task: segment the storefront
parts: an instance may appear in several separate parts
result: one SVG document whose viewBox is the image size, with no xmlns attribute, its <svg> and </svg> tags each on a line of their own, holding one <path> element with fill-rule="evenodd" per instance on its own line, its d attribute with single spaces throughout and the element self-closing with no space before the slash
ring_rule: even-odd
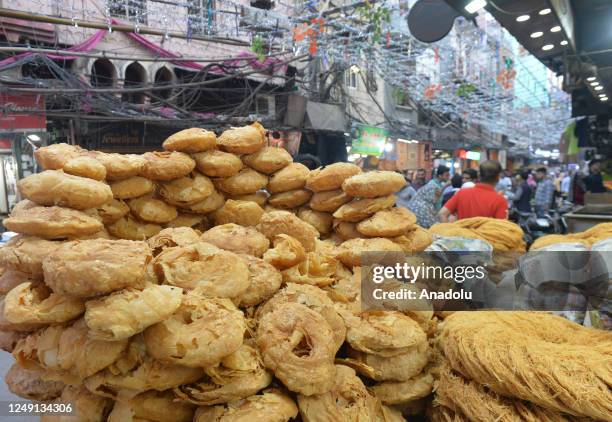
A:
<svg viewBox="0 0 612 422">
<path fill-rule="evenodd" d="M 456 170 L 461 171 L 469 168 L 477 170 L 480 163 L 483 159 L 485 152 L 480 148 L 474 148 L 469 150 L 464 149 L 460 149 L 455 152 L 455 163 L 459 163 L 455 167 Z"/>
<path fill-rule="evenodd" d="M 363 163 L 368 168 L 375 168 L 380 170 L 395 171 L 401 172 L 409 178 L 413 178 L 415 172 L 419 169 L 423 169 L 429 174 L 432 168 L 432 160 L 431 141 L 426 141 L 390 136 L 386 129 L 367 126 L 361 126 L 356 133 L 356 137 L 353 141 L 349 157 L 350 161 Z"/>
<path fill-rule="evenodd" d="M 398 170 L 404 171 L 412 180 L 417 170 L 424 169 L 426 174 L 430 174 L 433 166 L 432 160 L 431 141 L 415 140 L 410 140 L 399 138 L 397 140 L 397 166 Z"/>
<path fill-rule="evenodd" d="M 19 199 L 16 184 L 18 180 L 36 171 L 36 164 L 33 158 L 33 149 L 45 144 L 47 139 L 44 95 L 25 94 L 19 95 L 0 94 L 0 215 L 7 215 Z"/>
</svg>

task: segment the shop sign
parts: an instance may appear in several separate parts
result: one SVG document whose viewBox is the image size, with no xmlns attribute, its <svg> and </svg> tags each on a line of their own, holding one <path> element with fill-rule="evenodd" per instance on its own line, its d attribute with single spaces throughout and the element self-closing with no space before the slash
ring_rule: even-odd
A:
<svg viewBox="0 0 612 422">
<path fill-rule="evenodd" d="M 477 151 L 467 151 L 466 156 L 467 159 L 472 160 L 479 161 L 481 158 L 481 152 Z"/>
<path fill-rule="evenodd" d="M 41 95 L 31 94 L 9 95 L 11 94 L 0 93 L 0 132 L 9 132 L 35 130 L 40 132 L 46 130 L 45 101 L 45 97 Z"/>
<path fill-rule="evenodd" d="M 170 127 L 148 125 L 142 122 L 96 123 L 90 125 L 91 137 L 88 142 L 88 147 L 92 149 L 112 150 L 117 149 L 148 147 L 159 147 L 166 138 L 181 129 Z"/>
<path fill-rule="evenodd" d="M 126 124 L 113 124 L 108 126 L 100 133 L 99 142 L 99 147 L 104 148 L 111 149 L 119 147 L 123 147 L 138 146 L 142 144 L 143 134 L 143 125 L 139 124 L 134 124 L 130 122 Z"/>
<path fill-rule="evenodd" d="M 357 127 L 356 135 L 356 139 L 353 140 L 351 152 L 353 154 L 371 155 L 378 157 L 384 153 L 384 149 L 389 133 L 387 129 L 371 126 L 361 125 Z"/>
</svg>

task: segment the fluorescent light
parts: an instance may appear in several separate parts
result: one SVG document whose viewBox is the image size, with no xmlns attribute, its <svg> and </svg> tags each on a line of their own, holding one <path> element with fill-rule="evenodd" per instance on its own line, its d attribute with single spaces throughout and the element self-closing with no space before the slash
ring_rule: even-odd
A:
<svg viewBox="0 0 612 422">
<path fill-rule="evenodd" d="M 547 8 L 543 9 L 539 11 L 539 15 L 546 15 L 551 13 L 551 9 L 550 8 Z"/>
<path fill-rule="evenodd" d="M 555 32 L 559 32 L 561 31 L 561 27 L 557 25 L 557 26 L 552 27 L 550 30 L 550 32 L 557 33 Z"/>
<path fill-rule="evenodd" d="M 526 21 L 530 19 L 530 16 L 528 15 L 520 15 L 522 16 L 518 16 L 516 19 L 517 22 L 522 22 Z"/>
<path fill-rule="evenodd" d="M 560 42 L 561 47 L 562 46 L 566 46 L 568 43 L 568 41 L 566 40 L 564 40 Z"/>
<path fill-rule="evenodd" d="M 487 4 L 486 0 L 471 0 L 465 7 L 465 9 L 468 13 L 473 14 L 487 5 Z"/>
<path fill-rule="evenodd" d="M 529 36 L 532 38 L 538 38 L 542 36 L 544 32 L 538 31 L 533 33 Z"/>
<path fill-rule="evenodd" d="M 586 80 L 590 82 L 593 81 L 597 80 L 596 79 L 596 77 L 594 76 L 590 76 L 592 77 L 588 77 Z"/>
<path fill-rule="evenodd" d="M 542 50 L 546 51 L 551 50 L 555 47 L 554 46 L 553 44 L 547 44 L 542 47 Z"/>
<path fill-rule="evenodd" d="M 589 84 L 592 86 L 596 86 L 600 85 L 600 83 L 596 81 L 592 82 Z"/>
<path fill-rule="evenodd" d="M 601 86 L 598 86 L 594 87 L 594 89 L 595 91 L 599 91 L 603 90 L 603 87 Z"/>
</svg>

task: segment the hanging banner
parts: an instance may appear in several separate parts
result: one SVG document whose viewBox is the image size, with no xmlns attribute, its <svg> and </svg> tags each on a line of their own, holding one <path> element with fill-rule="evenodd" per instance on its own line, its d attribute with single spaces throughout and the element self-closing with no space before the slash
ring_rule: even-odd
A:
<svg viewBox="0 0 612 422">
<path fill-rule="evenodd" d="M 384 153 L 384 149 L 389 133 L 387 129 L 371 126 L 361 125 L 357 127 L 356 138 L 353 140 L 352 145 L 351 154 L 355 154 L 370 155 L 378 157 Z"/>
</svg>

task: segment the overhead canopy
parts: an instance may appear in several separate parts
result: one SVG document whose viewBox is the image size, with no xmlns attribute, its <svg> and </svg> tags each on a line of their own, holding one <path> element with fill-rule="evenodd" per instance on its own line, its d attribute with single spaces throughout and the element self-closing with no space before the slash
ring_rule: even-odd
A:
<svg viewBox="0 0 612 422">
<path fill-rule="evenodd" d="M 306 113 L 307 117 L 306 128 L 317 130 L 323 130 L 339 132 L 345 132 L 347 128 L 347 123 L 344 111 L 339 105 L 321 103 L 310 101 L 308 101 L 306 108 Z"/>
<path fill-rule="evenodd" d="M 572 116 L 593 115 L 603 115 L 610 119 L 612 115 L 612 102 L 599 100 L 600 94 L 612 94 L 612 33 L 610 29 L 610 19 L 612 19 L 612 2 L 608 0 L 496 0 L 494 6 L 489 1 L 486 9 L 531 53 L 557 74 L 564 74 L 564 90 L 572 94 Z M 589 84 L 596 82 L 602 86 L 599 90 Z M 456 3 L 460 0 L 445 0 L 450 3 Z M 524 19 L 517 20 L 520 15 Z M 541 15 L 542 11 L 549 12 Z"/>
</svg>

